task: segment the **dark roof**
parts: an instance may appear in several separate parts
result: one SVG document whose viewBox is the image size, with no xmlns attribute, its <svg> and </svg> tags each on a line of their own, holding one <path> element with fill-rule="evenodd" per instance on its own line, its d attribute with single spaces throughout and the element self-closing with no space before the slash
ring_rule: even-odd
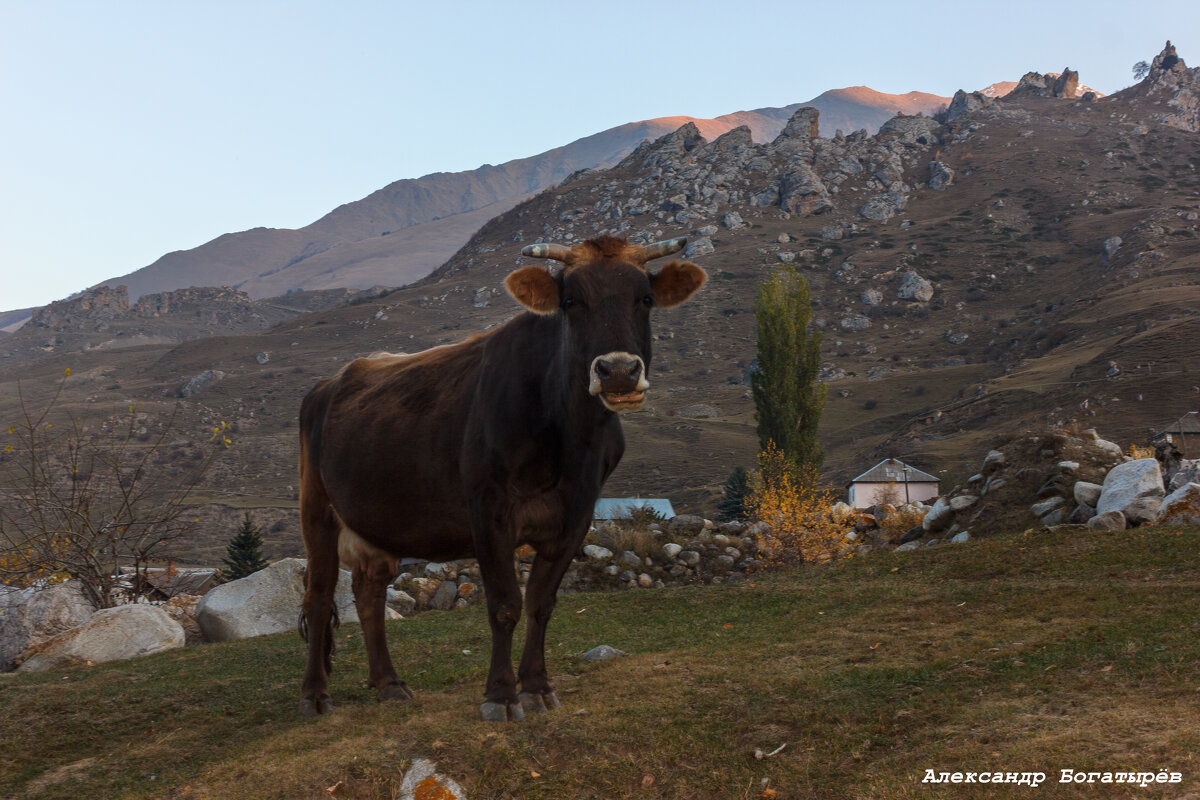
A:
<svg viewBox="0 0 1200 800">
<path fill-rule="evenodd" d="M 887 459 L 852 480 L 851 483 L 883 483 L 887 482 L 928 483 L 940 483 L 938 478 L 897 459 Z"/>
<path fill-rule="evenodd" d="M 1166 434 L 1200 434 L 1200 412 L 1193 411 L 1186 414 L 1167 427 L 1155 434 L 1156 437 Z"/>
<path fill-rule="evenodd" d="M 593 519 L 606 520 L 629 518 L 631 509 L 650 508 L 668 520 L 676 515 L 669 500 L 665 499 L 619 498 L 602 498 L 597 500 L 594 508 Z"/>
</svg>

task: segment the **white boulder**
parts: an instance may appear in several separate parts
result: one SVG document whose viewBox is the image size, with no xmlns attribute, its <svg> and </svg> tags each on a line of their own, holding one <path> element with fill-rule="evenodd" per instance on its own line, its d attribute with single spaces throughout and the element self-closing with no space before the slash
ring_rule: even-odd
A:
<svg viewBox="0 0 1200 800">
<path fill-rule="evenodd" d="M 184 646 L 186 637 L 182 626 L 161 608 L 149 605 L 128 605 L 96 611 L 84 625 L 61 633 L 21 654 L 18 672 L 39 671 L 88 663 L 98 663 L 146 655 Z"/>
<path fill-rule="evenodd" d="M 297 627 L 304 594 L 304 575 L 306 564 L 305 559 L 289 558 L 278 561 L 246 577 L 219 586 L 209 591 L 197 607 L 196 616 L 205 637 L 210 641 L 227 641 L 293 630 Z M 354 603 L 349 570 L 340 570 L 334 602 L 341 622 L 358 622 Z"/>
<path fill-rule="evenodd" d="M 1109 511 L 1124 511 L 1138 498 L 1149 496 L 1161 497 L 1165 494 L 1163 481 L 1158 461 L 1152 458 L 1130 460 L 1117 465 L 1110 470 L 1103 483 L 1101 495 L 1096 505 L 1098 514 L 1103 514 Z"/>
<path fill-rule="evenodd" d="M 83 625 L 96 610 L 84 595 L 79 582 L 73 580 L 39 589 L 35 588 L 17 589 L 0 585 L 0 672 L 14 669 L 16 657 L 30 647 L 39 644 L 64 631 Z"/>
</svg>

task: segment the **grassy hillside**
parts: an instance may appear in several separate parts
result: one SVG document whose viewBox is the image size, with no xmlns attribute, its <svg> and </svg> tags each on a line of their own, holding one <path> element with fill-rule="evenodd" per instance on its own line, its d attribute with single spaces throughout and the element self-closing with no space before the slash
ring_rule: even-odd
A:
<svg viewBox="0 0 1200 800">
<path fill-rule="evenodd" d="M 365 685 L 365 655 L 357 626 L 341 627 L 332 691 L 340 709 L 328 718 L 304 719 L 295 711 L 303 646 L 294 634 L 202 647 L 116 664 L 0 678 L 0 796 L 12 798 L 319 798 L 340 781 L 335 797 L 393 798 L 410 759 L 430 756 L 475 798 L 753 798 L 772 788 L 779 798 L 988 797 L 1031 793 L 1030 788 L 921 784 L 926 771 L 1046 772 L 1037 797 L 1194 797 L 1200 777 L 1200 733 L 1195 724 L 1200 648 L 1195 607 L 1200 598 L 1200 529 L 1145 529 L 1126 532 L 1042 531 L 842 562 L 721 586 L 564 597 L 550 632 L 547 656 L 564 708 L 513 726 L 475 721 L 489 652 L 483 610 L 430 614 L 390 625 L 390 637 L 404 676 L 421 692 L 413 703 L 378 705 Z M 1147 787 L 1059 785 L 1060 770 L 1157 772 L 1182 772 L 1183 784 Z M 583 664 L 576 655 L 602 642 L 626 650 L 630 656 L 599 664 Z"/>
</svg>

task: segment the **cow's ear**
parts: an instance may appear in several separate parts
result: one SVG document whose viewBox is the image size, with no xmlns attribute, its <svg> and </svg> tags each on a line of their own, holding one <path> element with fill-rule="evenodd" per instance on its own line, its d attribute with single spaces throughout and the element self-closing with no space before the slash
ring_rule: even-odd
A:
<svg viewBox="0 0 1200 800">
<path fill-rule="evenodd" d="M 520 303 L 528 309 L 540 314 L 551 314 L 558 308 L 560 295 L 558 283 L 546 268 L 534 264 L 520 269 L 508 275 L 505 281 L 507 291 Z"/>
<path fill-rule="evenodd" d="M 654 294 L 655 304 L 660 307 L 671 307 L 681 304 L 692 296 L 708 280 L 705 271 L 693 263 L 685 261 L 672 261 L 667 264 L 656 274 L 651 277 L 651 283 Z"/>
</svg>

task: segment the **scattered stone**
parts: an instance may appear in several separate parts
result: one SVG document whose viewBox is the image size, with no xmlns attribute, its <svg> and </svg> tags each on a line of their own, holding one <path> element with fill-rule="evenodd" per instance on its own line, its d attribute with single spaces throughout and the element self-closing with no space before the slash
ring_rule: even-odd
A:
<svg viewBox="0 0 1200 800">
<path fill-rule="evenodd" d="M 970 540 L 970 535 L 968 531 L 961 531 L 949 539 L 949 543 L 964 543 Z"/>
<path fill-rule="evenodd" d="M 605 661 L 615 657 L 628 655 L 625 652 L 605 644 L 602 644 L 588 651 L 581 656 L 581 660 L 591 662 Z"/>
<path fill-rule="evenodd" d="M 437 772 L 437 765 L 429 759 L 416 758 L 406 773 L 400 788 L 400 800 L 467 800 L 468 795 L 464 789 L 451 779 Z"/>
<path fill-rule="evenodd" d="M 907 551 L 918 549 L 921 545 L 919 541 L 911 541 L 898 545 L 895 550 L 896 552 Z"/>
<path fill-rule="evenodd" d="M 901 299 L 919 302 L 927 302 L 932 299 L 934 292 L 932 283 L 913 271 L 909 271 L 904 274 L 896 295 Z"/>
<path fill-rule="evenodd" d="M 724 227 L 730 230 L 738 230 L 747 226 L 740 214 L 734 211 L 729 211 L 722 216 L 721 223 Z"/>
<path fill-rule="evenodd" d="M 666 557 L 673 560 L 683 549 L 681 545 L 672 542 L 663 545 L 663 552 Z"/>
<path fill-rule="evenodd" d="M 430 609 L 446 611 L 453 609 L 459 594 L 459 588 L 456 582 L 449 580 L 443 580 L 439 584 L 433 596 L 429 602 Z"/>
<path fill-rule="evenodd" d="M 200 373 L 187 381 L 180 389 L 178 393 L 179 397 L 184 398 L 189 398 L 211 388 L 225 377 L 224 371 L 210 369 Z"/>
<path fill-rule="evenodd" d="M 1087 521 L 1088 528 L 1095 530 L 1124 530 L 1126 527 L 1126 521 L 1123 515 L 1120 511 L 1111 511 L 1098 514 Z"/>
<path fill-rule="evenodd" d="M 1106 264 L 1109 263 L 1119 250 L 1123 243 L 1121 236 L 1114 236 L 1105 240 L 1102 246 L 1102 262 Z"/>
<path fill-rule="evenodd" d="M 687 258 L 694 258 L 710 254 L 716 251 L 710 237 L 701 237 L 690 242 L 685 248 L 682 255 Z"/>
<path fill-rule="evenodd" d="M 1049 513 L 1064 506 L 1067 501 L 1061 497 L 1051 497 L 1044 500 L 1031 506 L 1030 510 L 1034 515 L 1040 519 L 1044 519 Z"/>
<path fill-rule="evenodd" d="M 583 547 L 583 553 L 590 559 L 597 561 L 605 562 L 612 558 L 613 552 L 606 548 L 598 545 L 590 544 Z"/>
<path fill-rule="evenodd" d="M 257 363 L 261 365 L 269 362 L 270 358 L 269 354 L 266 352 L 261 352 L 256 355 L 256 359 Z"/>
<path fill-rule="evenodd" d="M 415 598 L 414 598 L 406 592 L 392 587 L 388 586 L 386 604 L 403 617 L 411 614 L 415 611 L 417 603 Z"/>
</svg>

